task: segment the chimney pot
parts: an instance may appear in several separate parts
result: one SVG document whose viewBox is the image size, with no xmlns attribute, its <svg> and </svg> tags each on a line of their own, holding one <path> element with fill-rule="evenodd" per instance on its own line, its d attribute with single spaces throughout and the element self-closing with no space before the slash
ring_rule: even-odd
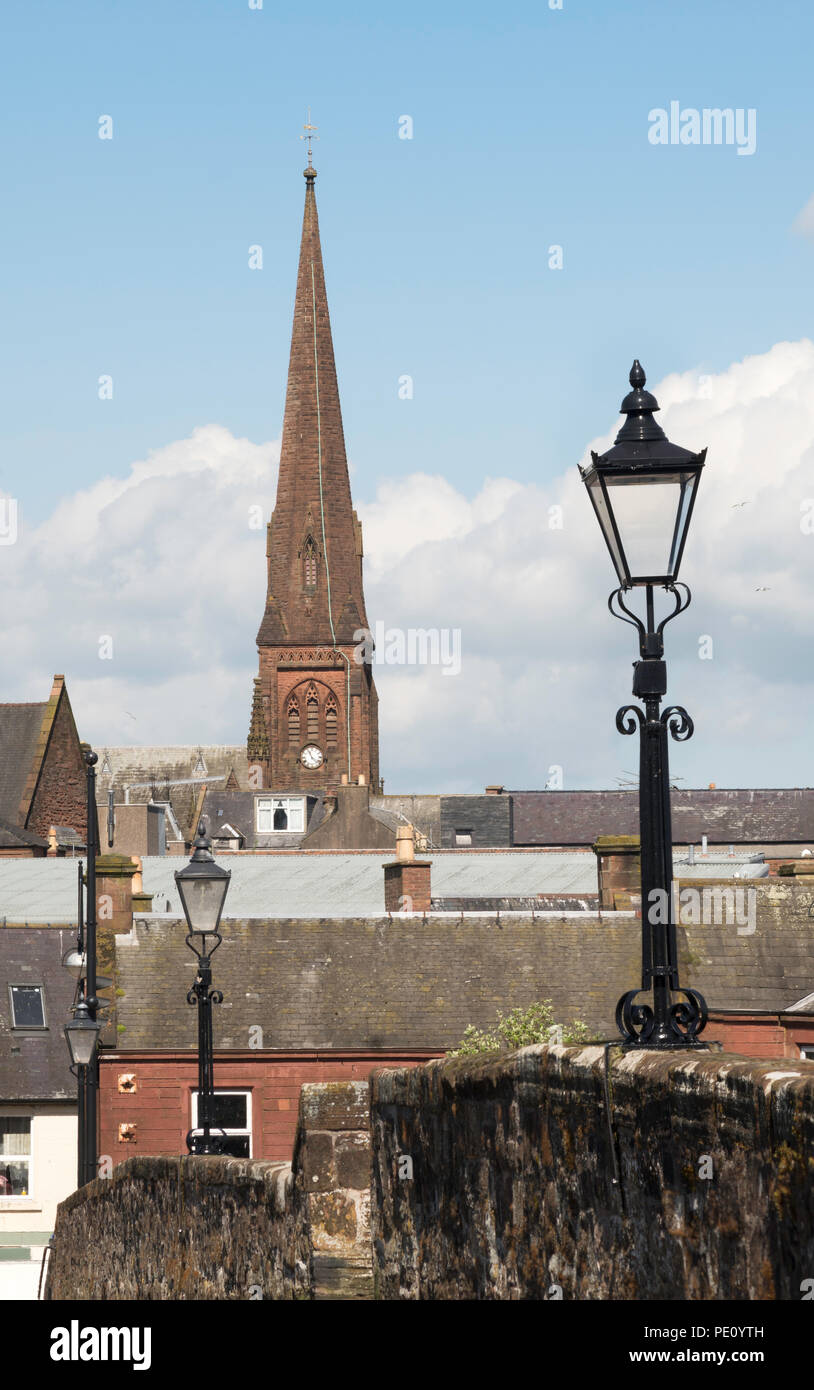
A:
<svg viewBox="0 0 814 1390">
<path fill-rule="evenodd" d="M 414 861 L 415 855 L 415 833 L 413 825 L 399 826 L 396 832 L 396 853 L 397 861 L 401 863 L 409 863 Z"/>
</svg>

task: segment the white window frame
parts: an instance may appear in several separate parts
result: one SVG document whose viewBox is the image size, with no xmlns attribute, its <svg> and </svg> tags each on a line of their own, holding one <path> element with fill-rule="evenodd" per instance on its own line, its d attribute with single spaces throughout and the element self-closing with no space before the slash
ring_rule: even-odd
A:
<svg viewBox="0 0 814 1390">
<path fill-rule="evenodd" d="M 17 1120 L 28 1120 L 29 1126 L 29 1150 L 27 1155 L 10 1155 L 0 1154 L 0 1169 L 4 1169 L 7 1163 L 23 1159 L 27 1160 L 28 1168 L 28 1176 L 27 1193 L 0 1194 L 0 1209 L 8 1209 L 6 1203 L 31 1203 L 34 1197 L 34 1114 L 30 1111 L 18 1112 L 0 1109 L 0 1122 L 12 1119 Z"/>
<path fill-rule="evenodd" d="M 471 847 L 472 843 L 473 832 L 471 828 L 455 828 L 455 843 L 456 847 Z"/>
<path fill-rule="evenodd" d="M 227 1138 L 236 1137 L 243 1138 L 248 1136 L 249 1144 L 249 1158 L 253 1157 L 253 1125 L 252 1092 L 248 1089 L 230 1089 L 215 1087 L 214 1093 L 216 1097 L 236 1095 L 246 1098 L 246 1110 L 247 1128 L 231 1128 L 222 1130 L 218 1127 L 212 1126 L 212 1131 L 218 1134 L 223 1133 Z M 191 1093 L 191 1131 L 199 1131 L 198 1118 L 198 1105 L 199 1091 L 195 1087 Z"/>
<path fill-rule="evenodd" d="M 255 797 L 255 824 L 257 833 L 268 834 L 302 833 L 306 827 L 306 800 L 304 796 L 278 796 L 271 794 Z M 285 810 L 288 824 L 285 830 L 273 828 L 274 814 L 277 809 Z M 291 826 L 292 812 L 298 812 L 302 823 L 296 827 Z M 271 824 L 263 825 L 260 818 L 266 814 Z"/>
<path fill-rule="evenodd" d="M 42 1032 L 48 1030 L 48 1021 L 46 1009 L 45 990 L 43 983 L 34 983 L 30 981 L 9 982 L 8 987 L 10 1018 L 13 1032 Z M 27 989 L 35 989 L 39 990 L 43 1021 L 43 1024 L 34 1024 L 18 1023 L 16 1020 L 13 991 L 20 988 Z"/>
<path fill-rule="evenodd" d="M 801 1055 L 801 1059 L 810 1060 L 814 1061 L 814 1044 L 798 1044 Z"/>
</svg>

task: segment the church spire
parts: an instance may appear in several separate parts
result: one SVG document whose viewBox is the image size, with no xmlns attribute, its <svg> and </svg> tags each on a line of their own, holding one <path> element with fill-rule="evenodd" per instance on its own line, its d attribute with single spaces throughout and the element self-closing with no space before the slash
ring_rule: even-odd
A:
<svg viewBox="0 0 814 1390">
<path fill-rule="evenodd" d="M 370 662 L 359 661 L 360 634 L 368 629 L 362 581 L 362 532 L 352 504 L 336 370 L 323 267 L 310 141 L 314 130 L 309 117 L 305 196 L 276 501 L 268 529 L 266 606 L 258 634 L 259 666 L 248 745 L 250 763 L 262 772 L 262 786 L 279 791 L 333 789 L 344 779 L 379 786 L 377 696 Z"/>
<path fill-rule="evenodd" d="M 306 188 L 276 503 L 269 532 L 268 601 L 257 642 L 283 642 L 296 634 L 299 640 L 331 643 L 354 640 L 342 613 L 353 613 L 366 626 L 362 586 L 360 529 L 352 506 L 341 411 L 323 265 L 315 191 L 316 174 L 309 149 L 308 165 L 304 172 Z"/>
</svg>

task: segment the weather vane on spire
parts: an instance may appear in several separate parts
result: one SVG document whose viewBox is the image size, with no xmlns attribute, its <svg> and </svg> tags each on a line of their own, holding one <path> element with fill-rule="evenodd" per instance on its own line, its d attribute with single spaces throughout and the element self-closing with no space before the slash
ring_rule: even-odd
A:
<svg viewBox="0 0 814 1390">
<path fill-rule="evenodd" d="M 318 128 L 311 124 L 311 110 L 309 106 L 307 110 L 307 120 L 303 128 L 305 133 L 298 138 L 307 141 L 308 162 L 309 168 L 312 166 L 312 139 L 319 139 L 319 136 L 315 134 Z"/>
</svg>

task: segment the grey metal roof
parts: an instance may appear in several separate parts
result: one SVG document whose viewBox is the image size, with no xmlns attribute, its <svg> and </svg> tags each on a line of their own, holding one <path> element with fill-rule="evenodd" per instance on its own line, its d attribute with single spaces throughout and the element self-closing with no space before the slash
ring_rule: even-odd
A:
<svg viewBox="0 0 814 1390">
<path fill-rule="evenodd" d="M 222 856 L 220 861 L 233 872 L 224 915 L 235 918 L 268 917 L 381 915 L 384 903 L 384 865 L 395 860 L 392 852 L 344 854 L 298 852 L 280 855 Z M 508 853 L 489 854 L 439 853 L 431 855 L 432 892 L 441 897 L 487 897 L 558 892 L 591 892 L 596 888 L 596 862 L 593 854 Z M 172 872 L 179 866 L 166 859 L 144 859 L 144 891 L 155 893 L 153 909 L 167 910 L 164 905 L 169 899 L 171 914 L 181 912 Z M 0 870 L 0 903 L 2 899 L 2 874 Z"/>
<path fill-rule="evenodd" d="M 234 918 L 249 918 L 380 915 L 384 905 L 383 865 L 395 860 L 391 852 L 335 853 L 297 851 L 292 853 L 220 855 L 219 860 L 232 874 L 225 915 Z M 435 851 L 430 854 L 432 895 L 436 898 L 464 899 L 520 898 L 546 894 L 591 894 L 597 891 L 596 859 L 592 852 Z M 76 858 L 22 859 L 0 857 L 0 920 L 35 923 L 76 921 Z M 153 913 L 182 914 L 173 874 L 187 862 L 181 855 L 143 858 L 144 890 L 154 895 Z M 721 856 L 693 866 L 680 862 L 676 856 L 676 872 L 682 879 L 728 877 L 765 866 L 746 864 L 746 857 Z"/>
</svg>

